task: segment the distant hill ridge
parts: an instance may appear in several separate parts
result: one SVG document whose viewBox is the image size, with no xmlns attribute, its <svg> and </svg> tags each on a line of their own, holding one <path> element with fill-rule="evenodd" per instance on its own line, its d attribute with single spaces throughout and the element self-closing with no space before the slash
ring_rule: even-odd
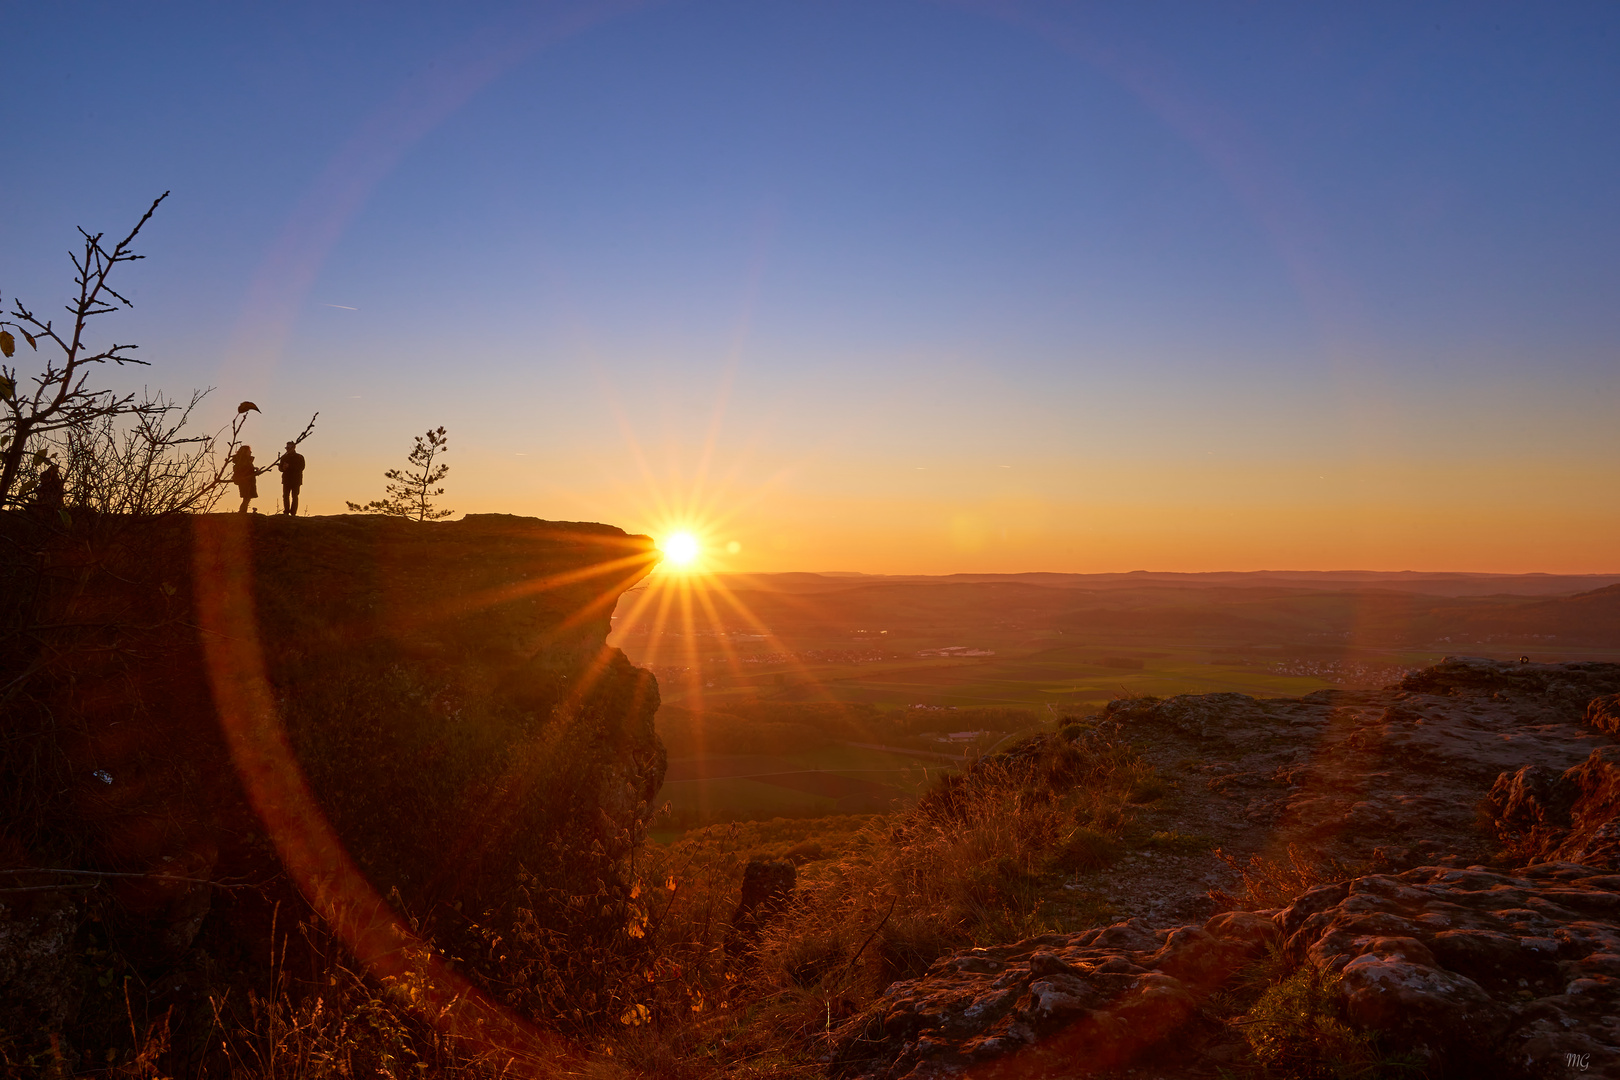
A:
<svg viewBox="0 0 1620 1080">
<path fill-rule="evenodd" d="M 742 587 L 792 592 L 844 589 L 870 584 L 908 583 L 947 584 L 1018 584 L 1060 588 L 1092 589 L 1129 588 L 1159 583 L 1184 587 L 1260 587 L 1297 586 L 1332 589 L 1367 588 L 1440 596 L 1531 596 L 1562 597 L 1620 587 L 1620 574 L 1586 575 L 1344 570 L 1326 571 L 1270 571 L 1171 572 L 1139 571 L 1094 574 L 1039 572 L 1008 574 L 892 575 L 847 572 L 796 572 L 725 574 L 719 576 Z"/>
<path fill-rule="evenodd" d="M 903 633 L 973 627 L 1075 635 L 1086 640 L 1194 644 L 1216 649 L 1260 645 L 1316 649 L 1363 647 L 1451 650 L 1467 644 L 1541 656 L 1549 649 L 1620 648 L 1620 579 L 1593 575 L 1497 575 L 1282 571 L 1249 573 L 1072 575 L 1055 574 L 834 577 L 805 573 L 729 575 L 719 585 L 762 625 L 832 635 L 873 627 Z"/>
</svg>

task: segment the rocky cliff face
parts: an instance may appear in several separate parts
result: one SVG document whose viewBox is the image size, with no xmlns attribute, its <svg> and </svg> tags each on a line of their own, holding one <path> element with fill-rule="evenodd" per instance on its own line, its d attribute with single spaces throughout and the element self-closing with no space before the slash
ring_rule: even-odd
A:
<svg viewBox="0 0 1620 1080">
<path fill-rule="evenodd" d="M 305 890 L 348 869 L 410 910 L 496 906 L 524 872 L 535 887 L 559 890 L 612 878 L 615 861 L 634 843 L 664 773 L 664 752 L 653 730 L 657 684 L 604 642 L 615 600 L 656 562 L 651 540 L 607 526 L 485 515 L 432 525 L 365 517 L 297 519 L 224 515 L 133 520 L 84 516 L 66 535 L 18 514 L 0 517 L 0 615 L 4 620 L 0 670 L 6 731 L 0 864 L 10 885 L 35 891 L 6 895 L 12 926 L 58 924 L 91 884 L 112 897 L 154 963 L 184 953 L 206 924 L 256 919 L 246 893 L 216 886 L 273 883 L 287 869 Z M 41 959 L 16 977 L 44 979 Z M 70 1003 L 42 1003 L 59 1015 Z"/>
</svg>

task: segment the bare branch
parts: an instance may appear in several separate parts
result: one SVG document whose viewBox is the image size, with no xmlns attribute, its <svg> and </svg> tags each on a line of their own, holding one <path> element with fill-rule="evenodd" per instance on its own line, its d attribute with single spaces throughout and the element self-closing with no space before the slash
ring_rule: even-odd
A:
<svg viewBox="0 0 1620 1080">
<path fill-rule="evenodd" d="M 312 433 L 319 414 L 318 412 L 313 415 L 303 431 L 292 441 L 295 447 L 307 439 Z M 260 468 L 255 469 L 255 475 L 262 475 L 277 467 L 285 455 L 278 455 L 274 461 Z"/>
<path fill-rule="evenodd" d="M 36 440 L 64 432 L 82 431 L 102 421 L 131 413 L 141 418 L 162 410 L 149 399 L 137 403 L 134 396 L 89 389 L 87 366 L 110 363 L 148 366 L 148 362 L 129 355 L 137 346 L 116 343 L 100 351 L 87 350 L 84 339 L 89 319 L 134 305 L 107 280 L 118 264 L 141 259 L 129 248 L 170 192 L 164 192 L 151 204 L 127 235 L 109 252 L 103 244 L 104 233 L 91 234 L 82 228 L 83 252 L 68 252 L 75 271 L 76 295 L 65 308 L 72 317 L 72 332 L 64 334 L 14 298 L 12 319 L 0 319 L 0 327 L 16 326 L 37 352 L 40 340 L 55 346 L 60 356 L 46 359 L 44 371 L 33 379 L 35 390 L 25 398 L 18 390 L 15 368 L 4 368 L 5 382 L 0 388 L 7 411 L 0 418 L 0 507 L 14 501 L 22 467 Z M 9 335 L 4 347 L 12 348 Z"/>
</svg>

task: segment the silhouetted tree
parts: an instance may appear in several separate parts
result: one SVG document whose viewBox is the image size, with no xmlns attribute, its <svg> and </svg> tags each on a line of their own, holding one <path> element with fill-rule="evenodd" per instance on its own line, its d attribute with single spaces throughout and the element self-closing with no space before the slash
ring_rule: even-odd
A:
<svg viewBox="0 0 1620 1080">
<path fill-rule="evenodd" d="M 15 366 L 0 365 L 0 507 L 22 501 L 29 494 L 18 485 L 27 464 L 31 473 L 44 465 L 46 458 L 42 440 L 71 433 L 84 434 L 100 428 L 111 419 L 132 415 L 140 421 L 159 421 L 176 407 L 161 399 L 92 388 L 89 380 L 96 364 L 147 364 L 128 354 L 137 346 L 116 343 L 97 352 L 85 341 L 89 319 L 133 305 L 107 282 L 118 265 L 144 258 L 130 250 L 136 237 L 169 192 L 158 197 L 127 235 L 109 251 L 102 243 L 104 233 L 90 234 L 81 229 L 82 253 L 71 254 L 76 271 L 77 293 L 66 306 L 72 325 L 58 329 L 55 320 L 41 318 L 15 298 L 9 318 L 0 319 L 0 355 L 11 360 L 17 348 L 15 329 L 35 352 L 46 346 L 45 369 L 33 378 L 33 390 L 20 385 Z"/>
<path fill-rule="evenodd" d="M 452 515 L 454 510 L 438 509 L 432 500 L 444 493 L 444 487 L 434 487 L 448 474 L 448 466 L 441 462 L 435 465 L 435 459 L 447 451 L 447 439 L 444 426 L 429 430 L 425 435 L 415 436 L 414 445 L 408 456 L 410 468 L 389 470 L 384 477 L 391 482 L 386 486 L 386 499 L 361 505 L 353 502 L 345 503 L 350 511 L 380 514 L 420 521 L 438 520 Z"/>
</svg>

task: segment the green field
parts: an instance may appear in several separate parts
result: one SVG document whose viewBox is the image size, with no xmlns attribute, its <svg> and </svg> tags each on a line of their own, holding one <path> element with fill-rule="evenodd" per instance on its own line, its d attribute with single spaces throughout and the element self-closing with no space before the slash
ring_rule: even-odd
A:
<svg viewBox="0 0 1620 1080">
<path fill-rule="evenodd" d="M 669 806 L 669 814 L 659 821 L 663 829 L 681 829 L 695 824 L 735 820 L 766 820 L 776 817 L 807 817 L 886 812 L 907 801 L 949 764 L 936 758 L 835 744 L 793 754 L 775 755 L 722 754 L 672 759 L 659 800 Z"/>
<path fill-rule="evenodd" d="M 717 700 L 736 695 L 822 695 L 833 700 L 952 707 L 1004 705 L 1050 706 L 1061 712 L 1098 707 L 1115 697 L 1232 691 L 1267 696 L 1294 696 L 1331 685 L 1318 678 L 1275 675 L 1241 666 L 1210 664 L 1206 650 L 1156 650 L 1156 655 L 1139 656 L 1145 666 L 1138 671 L 1101 665 L 1095 648 L 1057 647 L 1013 655 L 977 658 L 896 659 L 859 664 L 824 663 L 792 673 L 803 678 L 782 690 L 771 685 L 775 672 L 736 676 L 728 672 Z"/>
<path fill-rule="evenodd" d="M 667 701 L 689 703 L 697 699 L 720 710 L 739 701 L 843 701 L 904 706 L 953 707 L 1020 706 L 1048 709 L 1053 715 L 1096 710 L 1112 698 L 1148 695 L 1162 697 L 1189 693 L 1236 692 L 1266 697 L 1301 695 L 1340 684 L 1318 675 L 1281 673 L 1269 669 L 1276 662 L 1261 656 L 1234 663 L 1212 660 L 1209 648 L 1170 646 L 1149 650 L 1058 645 L 1049 647 L 997 649 L 992 657 L 942 658 L 895 657 L 858 663 L 803 661 L 769 664 L 713 656 L 692 673 L 659 680 Z M 1423 666 L 1440 658 L 1432 654 L 1388 654 L 1377 661 L 1387 668 Z M 1107 665 L 1109 658 L 1141 662 L 1139 669 Z"/>
</svg>

